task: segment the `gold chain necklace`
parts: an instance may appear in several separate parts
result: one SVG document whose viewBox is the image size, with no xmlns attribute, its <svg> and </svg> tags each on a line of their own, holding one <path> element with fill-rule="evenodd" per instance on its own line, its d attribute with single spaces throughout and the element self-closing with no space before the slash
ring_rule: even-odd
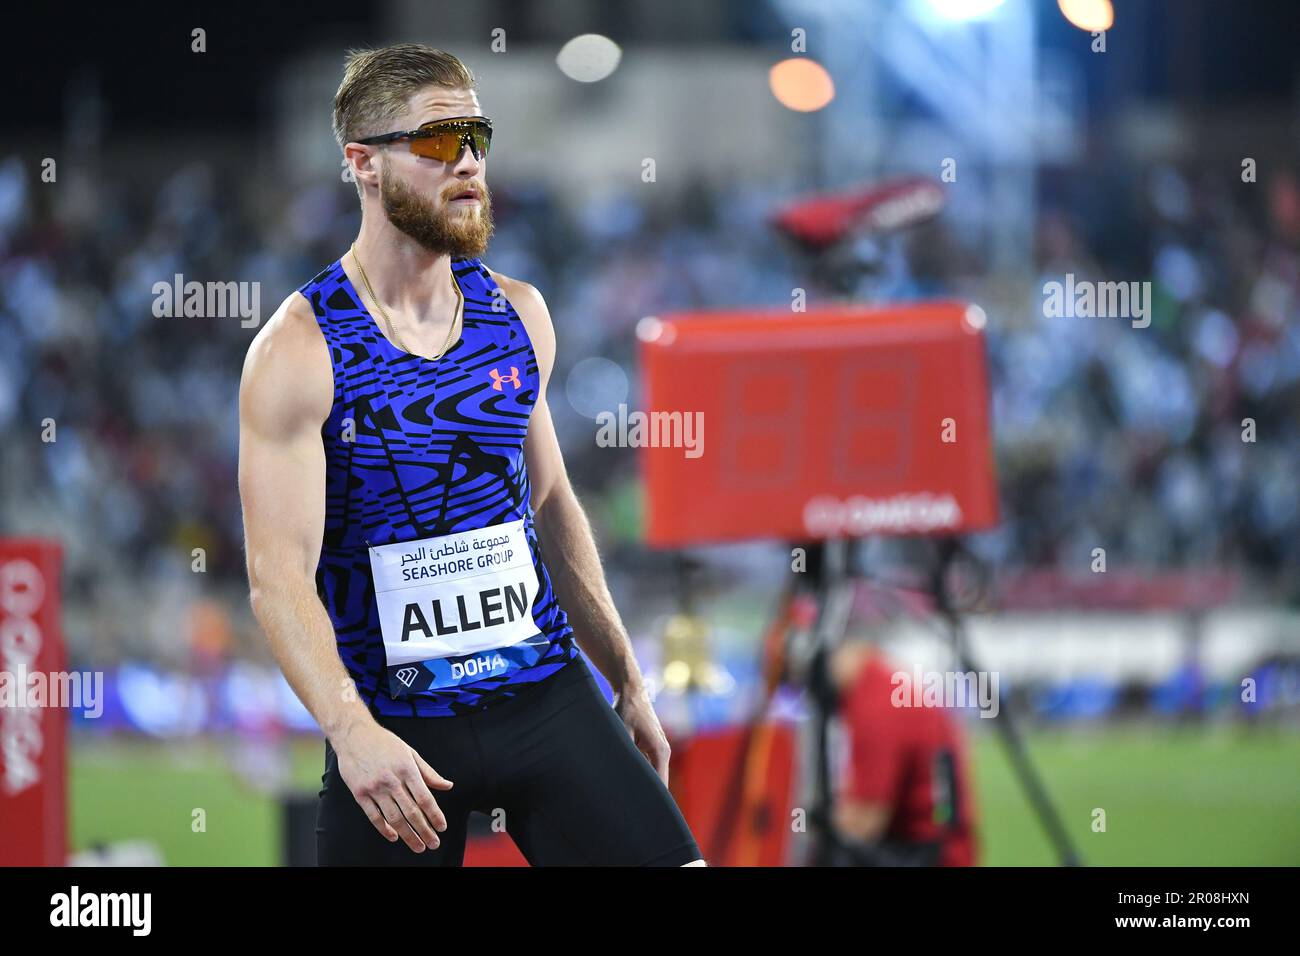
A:
<svg viewBox="0 0 1300 956">
<path fill-rule="evenodd" d="M 398 334 L 381 302 L 376 295 L 370 283 L 367 275 L 357 255 L 354 242 L 350 248 L 364 284 L 370 297 L 377 307 L 386 324 L 390 335 L 399 349 L 410 354 L 416 354 L 407 348 Z M 441 358 L 451 346 L 459 318 L 463 312 L 464 298 L 453 274 L 453 284 L 456 290 L 458 301 L 457 309 L 452 321 L 447 340 L 441 350 L 428 359 L 434 361 Z"/>
</svg>

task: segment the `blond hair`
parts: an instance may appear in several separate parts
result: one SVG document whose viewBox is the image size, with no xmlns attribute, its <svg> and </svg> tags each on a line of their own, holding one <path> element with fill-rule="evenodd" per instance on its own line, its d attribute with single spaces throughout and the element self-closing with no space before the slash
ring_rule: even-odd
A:
<svg viewBox="0 0 1300 956">
<path fill-rule="evenodd" d="M 344 75 L 333 101 L 333 131 L 340 148 L 355 140 L 390 131 L 383 125 L 406 111 L 409 96 L 426 86 L 435 85 L 449 89 L 476 91 L 475 80 L 470 70 L 454 55 L 422 44 L 404 43 L 371 50 L 351 50 L 347 55 Z"/>
</svg>

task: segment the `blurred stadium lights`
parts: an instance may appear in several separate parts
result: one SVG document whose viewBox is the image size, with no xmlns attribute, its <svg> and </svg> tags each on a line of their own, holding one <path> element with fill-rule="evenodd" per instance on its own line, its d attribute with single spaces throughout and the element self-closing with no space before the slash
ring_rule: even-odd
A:
<svg viewBox="0 0 1300 956">
<path fill-rule="evenodd" d="M 812 112 L 822 109 L 834 98 L 835 92 L 834 82 L 825 68 L 814 60 L 800 57 L 783 60 L 772 67 L 769 74 L 770 88 L 777 101 L 789 109 L 801 112 Z"/>
<path fill-rule="evenodd" d="M 969 328 L 974 331 L 981 331 L 987 326 L 987 316 L 984 310 L 977 305 L 971 305 L 968 309 L 964 317 L 964 321 Z"/>
<path fill-rule="evenodd" d="M 599 34 L 590 33 L 577 36 L 567 42 L 556 56 L 557 65 L 564 74 L 575 81 L 590 83 L 605 79 L 614 72 L 620 62 L 622 51 L 618 44 L 609 38 Z"/>
<path fill-rule="evenodd" d="M 1058 0 L 1058 5 L 1063 15 L 1073 26 L 1088 32 L 1102 32 L 1112 28 L 1114 20 L 1114 12 L 1111 0 Z"/>
<path fill-rule="evenodd" d="M 1009 268 L 1031 257 L 1037 170 L 1045 143 L 1061 157 L 1074 141 L 1077 129 L 1070 110 L 1055 99 L 1056 90 L 1039 82 L 1036 36 L 1039 11 L 1029 0 L 1002 0 L 995 6 L 983 1 L 984 15 L 961 24 L 938 17 L 930 0 L 918 0 L 896 8 L 847 0 L 812 3 L 807 0 L 773 0 L 790 25 L 816 24 L 821 62 L 834 79 L 838 105 L 823 116 L 821 188 L 835 188 L 894 173 L 938 175 L 943 158 L 955 157 L 960 168 L 958 182 L 975 185 L 975 193 L 954 190 L 954 196 L 983 194 L 989 201 L 951 207 L 954 224 L 988 252 L 993 268 Z"/>
<path fill-rule="evenodd" d="M 914 6 L 933 17 L 941 20 L 962 22 L 980 19 L 987 16 L 1003 4 L 1006 0 L 915 0 Z"/>
<path fill-rule="evenodd" d="M 603 412 L 614 412 L 619 404 L 628 402 L 629 384 L 627 374 L 621 366 L 607 358 L 599 356 L 590 356 L 577 362 L 570 370 L 565 380 L 565 393 L 570 405 L 576 413 L 588 419 L 594 420 Z"/>
</svg>

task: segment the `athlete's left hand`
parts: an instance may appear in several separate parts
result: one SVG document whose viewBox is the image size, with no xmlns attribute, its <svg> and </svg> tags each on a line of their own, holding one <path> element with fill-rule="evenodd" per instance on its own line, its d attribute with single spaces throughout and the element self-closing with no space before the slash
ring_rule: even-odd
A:
<svg viewBox="0 0 1300 956">
<path fill-rule="evenodd" d="M 671 750 L 647 691 L 642 690 L 620 693 L 616 697 L 614 709 L 629 731 L 634 742 L 664 782 L 668 784 L 669 761 Z"/>
</svg>

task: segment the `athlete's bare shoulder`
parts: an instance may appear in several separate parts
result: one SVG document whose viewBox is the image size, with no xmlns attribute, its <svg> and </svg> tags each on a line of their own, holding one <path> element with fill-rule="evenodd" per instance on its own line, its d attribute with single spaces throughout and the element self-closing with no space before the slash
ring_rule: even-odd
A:
<svg viewBox="0 0 1300 956">
<path fill-rule="evenodd" d="M 253 339 L 245 358 L 240 390 L 241 421 L 252 421 L 269 430 L 293 429 L 305 423 L 317 428 L 329 415 L 333 400 L 333 372 L 328 347 L 309 302 L 296 290 L 289 295 Z"/>
<path fill-rule="evenodd" d="M 540 292 L 530 283 L 495 272 L 489 268 L 489 273 L 519 315 L 531 339 L 543 379 L 547 379 L 554 364 L 556 345 L 554 328 L 547 306 Z"/>
</svg>

